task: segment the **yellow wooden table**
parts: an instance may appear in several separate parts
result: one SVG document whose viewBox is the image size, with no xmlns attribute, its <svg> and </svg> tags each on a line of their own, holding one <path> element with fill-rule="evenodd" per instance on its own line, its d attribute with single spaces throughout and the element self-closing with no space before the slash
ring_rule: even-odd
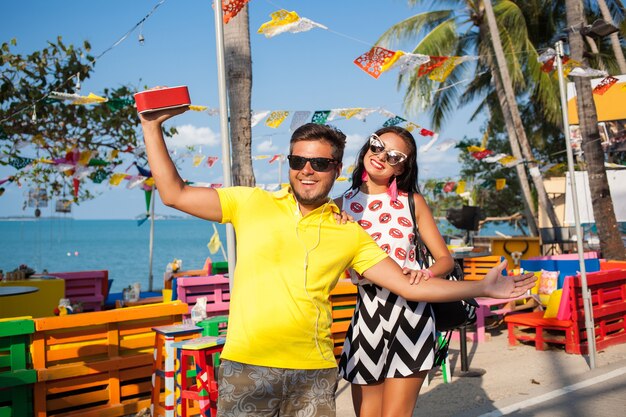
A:
<svg viewBox="0 0 626 417">
<path fill-rule="evenodd" d="M 60 299 L 64 297 L 65 289 L 64 280 L 56 278 L 52 279 L 32 279 L 0 282 L 0 287 L 20 286 L 35 287 L 40 290 L 32 293 L 12 296 L 8 297 L 3 297 L 0 303 L 0 318 L 4 318 L 21 316 L 46 317 L 54 315 L 54 310 L 58 305 Z"/>
</svg>

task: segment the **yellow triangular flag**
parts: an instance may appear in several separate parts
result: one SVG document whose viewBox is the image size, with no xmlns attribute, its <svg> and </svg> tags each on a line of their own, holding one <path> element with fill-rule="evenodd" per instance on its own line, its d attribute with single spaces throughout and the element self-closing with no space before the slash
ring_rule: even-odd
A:
<svg viewBox="0 0 626 417">
<path fill-rule="evenodd" d="M 75 99 L 71 104 L 76 105 L 90 104 L 101 103 L 108 101 L 106 98 L 98 96 L 90 92 L 88 96 L 82 96 Z"/>
<path fill-rule="evenodd" d="M 465 192 L 466 182 L 463 180 L 462 180 L 457 183 L 457 186 L 455 192 L 459 195 Z"/>
<path fill-rule="evenodd" d="M 496 183 L 495 187 L 497 191 L 499 191 L 505 188 L 506 184 L 506 179 L 504 178 L 498 178 L 500 179 L 496 179 Z"/>
<path fill-rule="evenodd" d="M 222 245 L 217 230 L 215 230 L 207 246 L 211 254 L 215 254 L 220 248 Z"/>
<path fill-rule="evenodd" d="M 127 174 L 123 173 L 113 173 L 110 178 L 109 183 L 110 185 L 119 186 L 119 185 L 123 179 L 124 180 L 126 178 Z"/>
</svg>

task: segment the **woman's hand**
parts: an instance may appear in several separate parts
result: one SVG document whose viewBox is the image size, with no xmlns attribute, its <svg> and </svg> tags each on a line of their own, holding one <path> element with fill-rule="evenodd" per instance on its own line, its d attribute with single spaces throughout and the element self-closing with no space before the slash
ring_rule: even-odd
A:
<svg viewBox="0 0 626 417">
<path fill-rule="evenodd" d="M 433 277 L 433 273 L 429 269 L 413 270 L 405 267 L 402 272 L 406 275 L 409 275 L 409 282 L 411 285 L 415 285 L 419 284 L 422 280 L 426 281 Z"/>
<path fill-rule="evenodd" d="M 334 213 L 335 221 L 336 219 L 337 224 L 345 224 L 348 222 L 354 222 L 354 218 L 350 215 L 344 210 L 342 210 L 341 213 Z"/>
</svg>

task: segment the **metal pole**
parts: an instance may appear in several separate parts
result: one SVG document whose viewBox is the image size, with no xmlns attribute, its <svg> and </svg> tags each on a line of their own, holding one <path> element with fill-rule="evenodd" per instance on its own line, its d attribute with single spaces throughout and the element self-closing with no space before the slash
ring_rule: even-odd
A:
<svg viewBox="0 0 626 417">
<path fill-rule="evenodd" d="M 223 18 L 222 9 L 222 0 L 214 1 L 217 67 L 220 116 L 220 123 L 222 154 L 223 174 L 224 178 L 223 183 L 224 188 L 232 186 L 230 147 L 229 132 L 227 95 L 224 50 Z M 235 236 L 232 224 L 228 223 L 226 227 L 227 248 L 228 258 L 225 260 L 228 262 L 229 280 L 231 289 L 233 283 L 236 258 L 235 245 Z"/>
<path fill-rule="evenodd" d="M 153 185 L 150 200 L 150 228 L 149 251 L 149 286 L 148 291 L 153 292 L 153 258 L 154 236 L 155 198 L 156 189 Z"/>
<path fill-rule="evenodd" d="M 575 178 L 574 163 L 569 127 L 565 83 L 563 74 L 562 59 L 564 55 L 562 41 L 558 41 L 555 45 L 556 53 L 556 61 L 558 74 L 561 103 L 568 164 L 568 171 L 570 179 L 574 215 L 577 239 L 576 243 L 579 260 L 582 288 L 582 294 L 589 355 L 589 364 L 591 369 L 595 369 L 596 365 L 596 351 L 594 323 L 592 314 L 591 301 L 591 295 L 587 285 L 586 269 L 585 267 L 583 247 L 583 233 L 580 221 L 577 193 Z"/>
</svg>

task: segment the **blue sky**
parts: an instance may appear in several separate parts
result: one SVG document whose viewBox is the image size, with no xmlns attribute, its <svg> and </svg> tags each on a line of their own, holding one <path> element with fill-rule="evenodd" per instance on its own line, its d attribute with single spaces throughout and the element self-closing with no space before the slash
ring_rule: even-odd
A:
<svg viewBox="0 0 626 417">
<path fill-rule="evenodd" d="M 404 92 L 397 88 L 397 71 L 391 70 L 375 80 L 352 63 L 355 58 L 368 51 L 381 34 L 392 25 L 419 11 L 408 7 L 406 0 L 357 1 L 251 0 L 249 4 L 253 68 L 252 110 L 321 110 L 356 107 L 375 108 L 382 107 L 398 115 L 407 116 L 402 105 Z M 218 107 L 213 8 L 208 0 L 167 0 L 157 9 L 141 28 L 145 41 L 142 46 L 138 41 L 139 29 L 97 61 L 91 78 L 82 83 L 82 93 L 101 93 L 103 88 L 129 84 L 141 91 L 145 86 L 166 85 L 188 85 L 193 104 Z M 61 1 L 23 0 L 19 2 L 5 2 L 2 7 L 5 18 L 0 29 L 2 43 L 16 37 L 18 44 L 14 51 L 26 54 L 45 47 L 47 41 L 61 36 L 66 43 L 81 44 L 84 39 L 91 43 L 93 55 L 98 55 L 114 44 L 157 4 L 158 0 Z M 144 194 L 136 189 L 128 190 L 123 184 L 118 187 L 88 185 L 100 196 L 72 208 L 74 218 L 133 218 L 145 211 Z M 173 121 L 182 134 L 170 142 L 170 147 L 195 143 L 204 155 L 221 157 L 218 117 L 203 113 L 189 112 Z M 329 27 L 298 34 L 285 33 L 269 39 L 256 32 L 260 25 L 270 19 L 269 14 L 282 8 L 286 9 Z M 457 177 L 458 172 L 457 152 L 454 148 L 444 152 L 432 150 L 418 155 L 420 179 Z M 269 155 L 288 152 L 290 117 L 281 127 L 273 129 L 260 125 L 253 128 L 252 155 Z M 375 113 L 364 122 L 354 119 L 332 122 L 349 136 L 344 167 L 354 162 L 354 155 L 369 133 L 381 126 L 387 117 Z M 473 107 L 460 109 L 439 133 L 439 141 L 480 136 L 480 124 L 468 122 Z M 32 215 L 33 208 L 22 209 L 27 188 L 5 183 L 6 192 L 0 199 L 0 216 Z M 180 164 L 182 176 L 193 181 L 219 183 L 223 181 L 221 163 L 193 168 L 189 157 Z M 259 160 L 254 162 L 257 184 L 278 183 L 278 165 Z M 425 115 L 407 117 L 426 128 L 430 127 Z M 418 39 L 392 47 L 408 51 L 415 46 Z M 348 187 L 347 182 L 338 182 L 332 193 L 336 196 Z M 13 167 L 0 167 L 0 179 L 14 173 Z M 157 201 L 157 213 L 177 214 Z M 429 139 L 416 134 L 418 146 L 426 144 Z M 43 208 L 43 215 L 53 215 L 53 207 Z M 282 167 L 282 180 L 287 181 L 286 167 Z"/>
</svg>

